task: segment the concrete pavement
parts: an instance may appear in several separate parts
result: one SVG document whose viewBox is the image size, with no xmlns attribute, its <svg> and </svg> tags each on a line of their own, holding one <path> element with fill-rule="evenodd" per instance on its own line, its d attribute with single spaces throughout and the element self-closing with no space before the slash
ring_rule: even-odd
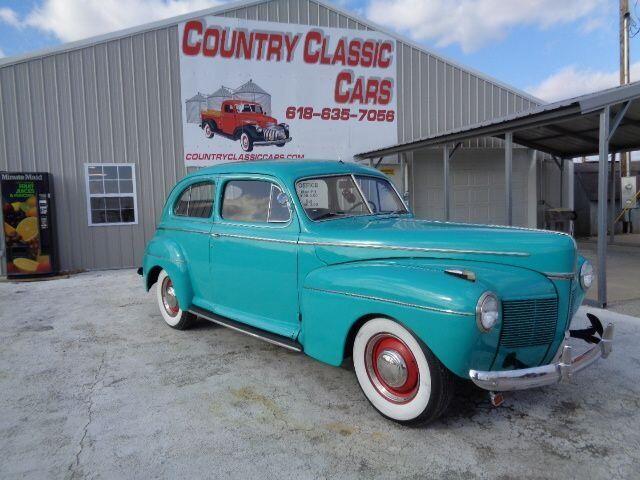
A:
<svg viewBox="0 0 640 480">
<path fill-rule="evenodd" d="M 608 309 L 620 313 L 640 317 L 640 243 L 634 244 L 625 236 L 620 235 L 616 237 L 621 244 L 609 245 L 607 253 L 607 263 Z M 589 259 L 596 269 L 598 268 L 597 255 L 597 245 L 595 241 L 578 241 L 579 250 L 582 255 Z M 597 299 L 597 278 L 588 293 L 587 298 L 594 301 Z"/>
<path fill-rule="evenodd" d="M 640 319 L 603 311 L 602 319 L 616 321 L 617 337 L 612 356 L 579 375 L 573 384 L 511 394 L 502 408 L 491 408 L 485 395 L 469 388 L 459 395 L 447 416 L 427 429 L 403 428 L 379 416 L 365 400 L 350 369 L 330 367 L 303 356 L 204 322 L 185 332 L 175 331 L 164 325 L 156 306 L 154 292 L 145 293 L 134 271 L 114 271 L 78 275 L 67 279 L 33 283 L 0 283 L 0 478 L 329 478 L 555 478 L 637 478 L 640 470 L 640 349 Z"/>
</svg>

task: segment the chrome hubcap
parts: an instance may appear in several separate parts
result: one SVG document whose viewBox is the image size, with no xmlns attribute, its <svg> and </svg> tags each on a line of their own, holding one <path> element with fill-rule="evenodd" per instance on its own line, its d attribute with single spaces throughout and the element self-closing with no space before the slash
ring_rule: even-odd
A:
<svg viewBox="0 0 640 480">
<path fill-rule="evenodd" d="M 370 338 L 365 348 L 365 367 L 371 383 L 381 396 L 392 403 L 401 404 L 407 403 L 415 397 L 419 388 L 419 382 L 420 374 L 417 362 L 410 348 L 400 338 L 388 333 L 379 333 Z"/>
<path fill-rule="evenodd" d="M 165 309 L 170 316 L 176 316 L 179 311 L 179 307 L 178 302 L 172 282 L 169 278 L 165 278 L 162 285 L 162 297 L 163 305 Z"/>
<path fill-rule="evenodd" d="M 378 372 L 385 383 L 391 387 L 396 388 L 403 386 L 406 382 L 407 378 L 407 367 L 405 362 L 401 355 L 397 351 L 393 350 L 385 349 L 378 355 L 377 364 Z"/>
</svg>

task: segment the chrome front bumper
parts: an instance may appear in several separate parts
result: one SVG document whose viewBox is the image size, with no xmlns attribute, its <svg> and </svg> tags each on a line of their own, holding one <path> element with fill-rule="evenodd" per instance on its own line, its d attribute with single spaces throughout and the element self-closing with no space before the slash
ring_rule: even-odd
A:
<svg viewBox="0 0 640 480">
<path fill-rule="evenodd" d="M 481 388 L 492 391 L 512 391 L 540 387 L 561 382 L 570 382 L 574 374 L 586 368 L 599 359 L 608 357 L 611 352 L 614 330 L 613 324 L 608 324 L 603 333 L 599 343 L 574 358 L 572 356 L 572 347 L 563 343 L 560 349 L 555 362 L 544 366 L 506 371 L 484 371 L 470 370 L 469 375 L 472 381 Z"/>
<path fill-rule="evenodd" d="M 281 144 L 285 144 L 291 141 L 293 137 L 289 137 L 285 139 L 271 140 L 272 141 L 261 140 L 255 141 L 253 144 L 256 146 L 267 146 Z"/>
</svg>

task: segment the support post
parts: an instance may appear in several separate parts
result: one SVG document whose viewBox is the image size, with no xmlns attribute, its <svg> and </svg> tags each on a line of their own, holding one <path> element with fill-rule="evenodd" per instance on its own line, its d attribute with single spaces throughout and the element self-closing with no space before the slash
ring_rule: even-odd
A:
<svg viewBox="0 0 640 480">
<path fill-rule="evenodd" d="M 607 209 L 608 171 L 607 167 L 609 151 L 609 137 L 610 107 L 606 106 L 600 114 L 599 145 L 598 199 L 598 235 L 597 242 L 598 264 L 598 302 L 603 309 L 607 304 L 606 262 L 607 246 Z"/>
<path fill-rule="evenodd" d="M 404 161 L 403 164 L 403 168 L 402 172 L 403 176 L 403 184 L 404 190 L 403 194 L 406 205 L 410 205 L 411 201 L 411 197 L 412 193 L 409 187 L 410 179 L 410 174 L 409 167 L 410 169 L 409 160 L 409 153 L 404 152 L 403 157 Z M 413 152 L 411 152 L 411 158 L 413 158 Z"/>
<path fill-rule="evenodd" d="M 443 184 L 444 206 L 444 217 L 446 221 L 450 221 L 450 155 L 449 146 L 445 144 L 443 147 Z"/>
<path fill-rule="evenodd" d="M 616 206 L 615 200 L 616 194 L 616 177 L 615 154 L 610 154 L 610 173 L 611 195 L 611 200 L 609 204 L 609 216 L 608 220 L 609 230 L 609 243 L 614 245 L 615 237 L 615 228 Z"/>
<path fill-rule="evenodd" d="M 510 226 L 513 225 L 512 200 L 512 171 L 513 149 L 513 132 L 509 132 L 505 134 L 505 210 L 506 224 Z"/>
<path fill-rule="evenodd" d="M 404 201 L 407 206 L 409 205 L 409 172 L 408 167 L 407 152 L 402 152 L 404 153 L 399 154 L 400 166 L 400 173 L 402 180 L 402 196 Z"/>
</svg>

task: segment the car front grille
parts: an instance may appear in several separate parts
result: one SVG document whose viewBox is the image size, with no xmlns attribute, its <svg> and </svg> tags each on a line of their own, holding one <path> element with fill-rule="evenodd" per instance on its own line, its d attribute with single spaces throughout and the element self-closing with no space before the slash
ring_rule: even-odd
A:
<svg viewBox="0 0 640 480">
<path fill-rule="evenodd" d="M 501 346 L 513 348 L 544 345 L 552 343 L 555 333 L 558 316 L 558 303 L 556 298 L 549 298 L 545 299 L 523 300 L 503 301 L 502 306 L 503 317 L 500 338 Z"/>
<path fill-rule="evenodd" d="M 269 127 L 264 130 L 264 136 L 266 141 L 286 140 L 286 133 L 282 127 Z"/>
</svg>

